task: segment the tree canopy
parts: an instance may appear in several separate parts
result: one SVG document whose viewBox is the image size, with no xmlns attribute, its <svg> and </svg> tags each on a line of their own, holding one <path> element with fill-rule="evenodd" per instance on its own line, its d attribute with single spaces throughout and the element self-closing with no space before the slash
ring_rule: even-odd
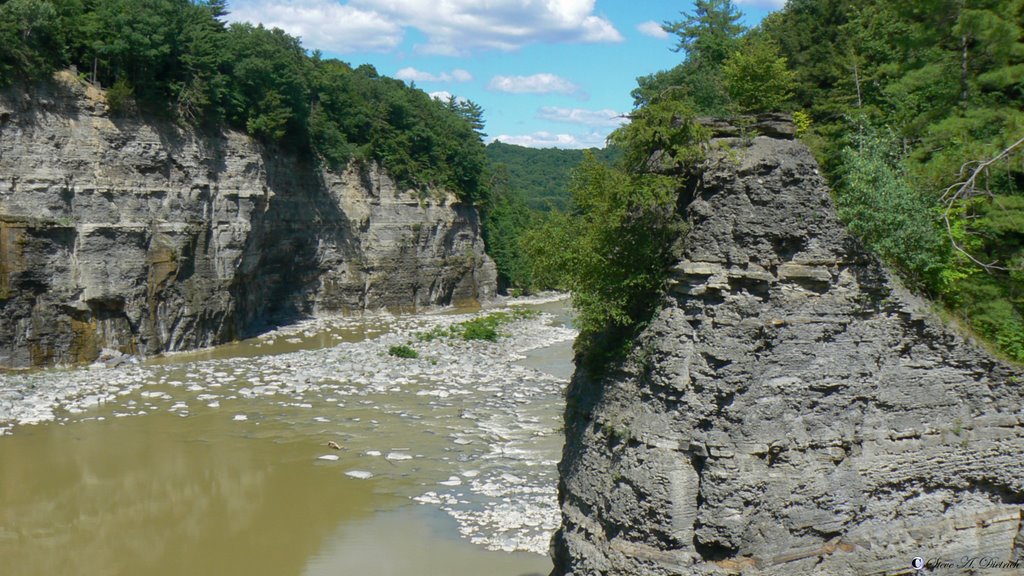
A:
<svg viewBox="0 0 1024 576">
<path fill-rule="evenodd" d="M 739 12 L 729 0 L 697 0 L 693 11 L 663 27 L 679 39 L 674 49 L 683 55 L 677 67 L 637 79 L 631 125 L 611 137 L 624 151 L 623 173 L 585 164 L 575 182 L 569 212 L 555 217 L 549 229 L 532 235 L 536 255 L 568 270 L 559 281 L 576 291 L 587 330 L 601 323 L 624 326 L 644 315 L 624 312 L 624 302 L 642 301 L 656 283 L 643 283 L 630 297 L 600 285 L 601 279 L 654 278 L 627 267 L 628 275 L 615 274 L 620 247 L 604 246 L 601 238 L 628 238 L 618 211 L 632 202 L 624 189 L 645 198 L 639 175 L 655 167 L 677 169 L 693 162 L 690 143 L 699 138 L 684 119 L 693 115 L 729 115 L 775 111 L 793 111 L 801 135 L 818 157 L 832 183 L 839 215 L 854 232 L 913 288 L 940 302 L 947 314 L 969 328 L 1008 358 L 1024 360 L 1024 0 L 931 0 L 895 3 L 878 0 L 790 0 L 751 31 L 739 25 Z M 603 277 L 587 256 L 602 254 Z M 670 152 L 653 158 L 654 150 Z"/>
<path fill-rule="evenodd" d="M 400 81 L 378 75 L 370 65 L 353 68 L 346 63 L 305 52 L 298 38 L 276 29 L 237 23 L 226 26 L 222 19 L 227 13 L 225 0 L 1 0 L 0 5 L 0 85 L 48 77 L 56 69 L 75 66 L 85 79 L 108 89 L 110 112 L 125 114 L 135 111 L 166 116 L 182 123 L 208 128 L 225 124 L 241 129 L 258 139 L 313 156 L 331 169 L 342 169 L 350 160 L 380 162 L 401 184 L 425 192 L 442 188 L 454 191 L 466 202 L 479 203 L 486 199 L 482 109 L 472 101 L 441 102 Z"/>
<path fill-rule="evenodd" d="M 1024 145 L 1019 143 L 1024 136 L 1024 0 L 931 0 L 909 3 L 790 0 L 784 9 L 765 20 L 761 32 L 777 44 L 796 76 L 794 106 L 807 112 L 814 127 L 809 138 L 832 179 L 841 215 L 854 231 L 913 286 L 942 302 L 948 312 L 1011 358 L 1024 362 Z M 977 167 L 983 167 L 976 179 L 966 182 Z"/>
</svg>

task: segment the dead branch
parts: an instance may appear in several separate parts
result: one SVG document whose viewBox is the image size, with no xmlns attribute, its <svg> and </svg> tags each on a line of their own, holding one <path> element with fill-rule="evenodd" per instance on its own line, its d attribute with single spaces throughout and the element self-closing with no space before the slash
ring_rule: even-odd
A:
<svg viewBox="0 0 1024 576">
<path fill-rule="evenodd" d="M 990 166 L 1006 157 L 1015 149 L 1024 145 L 1024 136 L 992 158 L 982 161 L 971 161 L 963 164 L 959 173 L 962 178 L 973 164 L 975 166 L 967 178 L 946 188 L 940 200 L 946 204 L 943 216 L 948 236 L 953 247 L 958 251 L 987 272 L 995 270 L 1006 271 L 1010 269 L 997 265 L 995 261 L 987 264 L 980 261 L 958 244 L 954 236 L 950 219 L 950 214 L 958 201 L 966 200 L 983 195 L 991 197 L 993 196 L 987 185 L 987 179 L 983 190 L 979 191 L 977 185 L 979 176 L 983 174 L 987 175 Z"/>
</svg>

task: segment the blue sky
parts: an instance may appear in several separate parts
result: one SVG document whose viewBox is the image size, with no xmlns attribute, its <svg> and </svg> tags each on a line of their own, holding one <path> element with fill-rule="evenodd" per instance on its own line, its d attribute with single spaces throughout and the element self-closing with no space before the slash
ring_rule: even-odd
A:
<svg viewBox="0 0 1024 576">
<path fill-rule="evenodd" d="M 402 79 L 430 93 L 468 98 L 484 107 L 488 138 L 526 146 L 573 148 L 603 146 L 605 136 L 623 120 L 617 117 L 631 109 L 636 77 L 675 66 L 682 56 L 669 50 L 676 42 L 658 27 L 663 21 L 681 19 L 680 13 L 692 11 L 692 2 L 663 0 L 229 0 L 229 21 L 245 21 L 279 27 L 302 38 L 304 46 L 356 65 L 370 63 L 382 74 Z M 745 23 L 755 25 L 765 14 L 782 6 L 784 0 L 733 0 L 745 14 Z"/>
</svg>

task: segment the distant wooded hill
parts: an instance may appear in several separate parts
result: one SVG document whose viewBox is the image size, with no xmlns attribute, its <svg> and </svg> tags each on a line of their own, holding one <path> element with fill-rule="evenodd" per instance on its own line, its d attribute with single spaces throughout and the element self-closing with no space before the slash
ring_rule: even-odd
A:
<svg viewBox="0 0 1024 576">
<path fill-rule="evenodd" d="M 584 157 L 585 150 L 573 150 L 552 148 L 538 149 L 508 144 L 496 141 L 486 146 L 486 154 L 491 165 L 501 172 L 500 166 L 504 166 L 508 187 L 522 198 L 531 209 L 543 211 L 554 209 L 564 210 L 568 208 L 570 201 L 569 187 L 572 170 L 580 164 Z M 616 148 L 595 149 L 589 149 L 602 164 L 611 165 L 618 161 L 623 154 Z"/>
</svg>

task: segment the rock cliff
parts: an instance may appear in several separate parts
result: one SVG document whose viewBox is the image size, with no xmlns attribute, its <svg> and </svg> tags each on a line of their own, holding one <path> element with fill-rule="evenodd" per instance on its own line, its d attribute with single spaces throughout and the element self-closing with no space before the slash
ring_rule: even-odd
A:
<svg viewBox="0 0 1024 576">
<path fill-rule="evenodd" d="M 1017 561 L 1024 568 L 1022 522 L 1024 494 L 1024 372 L 997 361 L 931 316 L 927 305 L 902 290 L 872 256 L 867 255 L 836 218 L 829 192 L 809 151 L 786 131 L 772 130 L 773 137 L 715 138 L 707 164 L 679 200 L 690 226 L 684 256 L 673 268 L 672 286 L 629 361 L 600 376 L 578 368 L 567 395 L 566 438 L 559 489 L 563 523 L 552 544 L 556 575 L 797 574 L 857 575 L 912 574 L 911 559 L 922 556 L 935 573 L 1019 574 L 1021 568 L 998 563 Z M 963 557 L 974 558 L 973 567 L 942 570 L 940 561 L 957 567 Z"/>
<path fill-rule="evenodd" d="M 65 74 L 30 92 L 10 90 L 0 94 L 0 366 L 36 366 L 93 360 L 105 346 L 132 353 L 147 354 L 209 345 L 248 335 L 273 322 L 312 313 L 445 304 L 489 297 L 495 289 L 495 267 L 483 251 L 476 209 L 459 203 L 453 194 L 425 197 L 398 187 L 379 166 L 352 166 L 342 174 L 321 171 L 296 156 L 261 146 L 239 132 L 201 134 L 158 121 L 108 116 L 103 94 Z"/>
</svg>

